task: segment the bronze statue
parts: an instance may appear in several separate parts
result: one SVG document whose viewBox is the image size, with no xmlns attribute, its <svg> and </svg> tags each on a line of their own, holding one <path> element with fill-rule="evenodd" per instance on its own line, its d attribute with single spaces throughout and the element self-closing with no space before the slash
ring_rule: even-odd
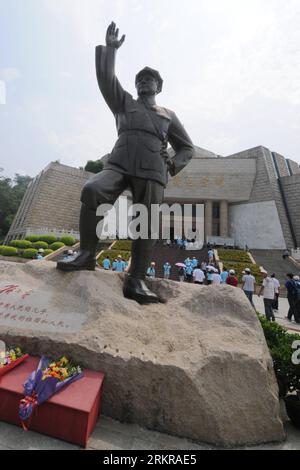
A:
<svg viewBox="0 0 300 470">
<path fill-rule="evenodd" d="M 144 204 L 150 210 L 151 204 L 162 204 L 164 189 L 167 183 L 167 173 L 173 176 L 183 169 L 193 156 L 193 143 L 174 112 L 156 105 L 155 97 L 162 89 L 163 81 L 158 71 L 147 66 L 136 75 L 137 100 L 122 88 L 115 74 L 115 58 L 117 49 L 124 43 L 125 34 L 119 40 L 115 23 L 112 22 L 107 29 L 105 46 L 96 46 L 96 71 L 99 87 L 104 98 L 115 117 L 118 134 L 118 139 L 101 172 L 88 180 L 82 191 L 81 200 L 82 204 L 80 216 L 80 252 L 70 260 L 57 262 L 57 268 L 66 271 L 87 269 L 94 270 L 96 263 L 95 255 L 98 238 L 96 234 L 96 226 L 100 218 L 96 216 L 97 207 L 104 203 L 113 204 L 123 191 L 128 188 L 132 190 L 133 203 Z M 144 281 L 146 270 L 150 260 L 155 241 L 151 239 L 137 239 L 132 242 L 132 255 L 129 273 L 125 278 L 123 289 L 124 296 L 142 303 L 158 302 L 158 297 L 148 289 Z M 174 158 L 170 158 L 167 149 L 168 141 L 175 152 Z"/>
</svg>

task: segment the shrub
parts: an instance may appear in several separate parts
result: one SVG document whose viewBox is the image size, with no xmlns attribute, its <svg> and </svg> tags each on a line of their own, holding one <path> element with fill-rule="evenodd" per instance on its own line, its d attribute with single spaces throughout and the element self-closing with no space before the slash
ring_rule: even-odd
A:
<svg viewBox="0 0 300 470">
<path fill-rule="evenodd" d="M 13 240 L 9 242 L 9 245 L 14 247 L 24 249 L 32 247 L 32 243 L 30 241 L 26 240 Z"/>
<path fill-rule="evenodd" d="M 112 264 L 115 259 L 116 259 L 118 255 L 121 255 L 124 260 L 127 261 L 128 261 L 131 256 L 131 252 L 129 251 L 123 251 L 117 250 L 111 249 L 113 250 L 107 250 L 103 251 L 97 261 L 100 266 L 102 266 L 102 263 L 104 259 L 107 255 L 108 256 Z"/>
<path fill-rule="evenodd" d="M 57 241 L 58 240 L 56 236 L 51 234 L 47 234 L 49 235 L 41 235 L 37 241 L 41 241 L 45 242 L 49 245 Z"/>
<path fill-rule="evenodd" d="M 23 251 L 22 256 L 24 258 L 30 259 L 34 259 L 36 256 L 38 252 L 38 250 L 33 248 L 28 248 Z"/>
<path fill-rule="evenodd" d="M 53 251 L 52 249 L 51 249 L 46 249 L 43 254 L 44 257 L 54 252 Z"/>
<path fill-rule="evenodd" d="M 64 246 L 64 243 L 60 242 L 61 241 L 56 241 L 58 242 L 55 242 L 49 246 L 50 249 L 54 251 L 55 251 Z"/>
<path fill-rule="evenodd" d="M 40 240 L 40 235 L 29 235 L 25 237 L 25 241 L 26 240 L 33 242 L 36 242 Z"/>
<path fill-rule="evenodd" d="M 252 265 L 252 262 L 247 252 L 240 250 L 222 249 L 218 249 L 218 254 L 221 261 L 230 261 L 247 263 Z"/>
<path fill-rule="evenodd" d="M 43 248 L 41 249 L 46 249 L 48 248 L 48 244 L 44 241 L 36 241 L 38 242 L 34 242 L 32 245 L 33 248 L 38 249 Z"/>
<path fill-rule="evenodd" d="M 118 250 L 131 251 L 132 247 L 132 241 L 130 240 L 117 240 L 115 244 L 113 246 L 113 250 Z"/>
<path fill-rule="evenodd" d="M 259 314 L 258 316 L 262 326 L 266 340 L 273 362 L 275 374 L 278 382 L 280 396 L 283 397 L 289 392 L 298 391 L 300 390 L 300 366 L 292 363 L 292 358 L 293 351 L 292 345 L 295 340 L 299 340 L 299 334 L 291 334 L 286 331 L 286 329 L 274 322 L 270 322 L 263 316 Z"/>
<path fill-rule="evenodd" d="M 61 241 L 64 245 L 68 246 L 71 246 L 75 244 L 75 238 L 71 236 L 64 236 L 60 238 L 60 243 Z"/>
<path fill-rule="evenodd" d="M 6 256 L 16 256 L 18 255 L 18 251 L 16 247 L 8 246 L 2 246 L 0 253 L 1 255 Z"/>
</svg>

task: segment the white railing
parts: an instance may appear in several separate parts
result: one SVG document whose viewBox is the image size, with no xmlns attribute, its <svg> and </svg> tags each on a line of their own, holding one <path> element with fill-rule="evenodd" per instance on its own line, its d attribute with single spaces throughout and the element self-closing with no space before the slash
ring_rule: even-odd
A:
<svg viewBox="0 0 300 470">
<path fill-rule="evenodd" d="M 26 235 L 24 236 L 33 235 L 46 235 L 51 234 L 59 238 L 60 237 L 68 235 L 72 236 L 76 239 L 80 239 L 80 235 L 78 231 L 62 229 L 52 228 L 43 227 L 38 229 L 34 229 L 30 228 L 26 229 Z"/>
</svg>

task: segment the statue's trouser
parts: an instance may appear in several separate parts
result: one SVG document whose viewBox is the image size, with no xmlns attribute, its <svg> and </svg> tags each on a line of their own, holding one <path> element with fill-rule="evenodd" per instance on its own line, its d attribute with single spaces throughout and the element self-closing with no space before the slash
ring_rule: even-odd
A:
<svg viewBox="0 0 300 470">
<path fill-rule="evenodd" d="M 82 191 L 81 199 L 82 205 L 80 217 L 80 246 L 81 250 L 86 250 L 94 255 L 98 240 L 96 232 L 96 227 L 98 223 L 103 217 L 96 216 L 96 210 L 100 204 L 114 204 L 116 200 L 124 190 L 129 188 L 132 192 L 132 200 L 133 204 L 142 204 L 148 209 L 148 226 L 149 232 L 151 225 L 151 204 L 162 204 L 164 188 L 161 184 L 154 181 L 125 175 L 113 170 L 107 169 L 96 175 L 86 183 Z M 140 279 L 144 279 L 147 268 L 151 260 L 152 253 L 156 240 L 149 237 L 146 239 L 138 239 L 133 241 L 132 246 L 131 262 L 129 271 L 132 276 Z"/>
</svg>

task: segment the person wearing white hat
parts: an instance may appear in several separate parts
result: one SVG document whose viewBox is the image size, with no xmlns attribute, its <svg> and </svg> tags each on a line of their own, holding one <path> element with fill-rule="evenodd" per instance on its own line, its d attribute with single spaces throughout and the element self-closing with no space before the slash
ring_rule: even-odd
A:
<svg viewBox="0 0 300 470">
<path fill-rule="evenodd" d="M 221 277 L 217 269 L 216 268 L 212 275 L 212 283 L 213 285 L 217 285 L 221 284 Z"/>
<path fill-rule="evenodd" d="M 251 276 L 251 271 L 249 268 L 245 268 L 245 273 L 242 278 L 242 288 L 245 294 L 249 300 L 252 306 L 255 308 L 253 301 L 253 293 L 254 295 L 256 281 L 254 276 L 252 274 Z"/>
<path fill-rule="evenodd" d="M 266 270 L 262 269 L 261 270 L 261 274 L 263 277 L 263 281 L 262 285 L 258 294 L 259 297 L 263 294 L 264 305 L 265 309 L 265 314 L 268 321 L 275 321 L 275 317 L 272 306 L 274 301 L 275 295 L 275 289 L 273 281 Z"/>
<path fill-rule="evenodd" d="M 169 262 L 165 262 L 164 266 L 163 264 L 164 274 L 164 279 L 169 279 L 171 270 L 171 266 Z"/>
<path fill-rule="evenodd" d="M 41 260 L 43 259 L 43 257 L 42 253 L 44 253 L 44 249 L 40 248 L 36 254 L 36 259 Z"/>
<path fill-rule="evenodd" d="M 147 272 L 147 276 L 151 278 L 155 278 L 155 262 L 151 262 L 151 264 L 149 268 L 148 266 Z"/>
<path fill-rule="evenodd" d="M 235 274 L 235 270 L 231 269 L 229 270 L 229 274 L 226 280 L 226 284 L 236 287 L 238 286 L 238 279 Z"/>
</svg>

